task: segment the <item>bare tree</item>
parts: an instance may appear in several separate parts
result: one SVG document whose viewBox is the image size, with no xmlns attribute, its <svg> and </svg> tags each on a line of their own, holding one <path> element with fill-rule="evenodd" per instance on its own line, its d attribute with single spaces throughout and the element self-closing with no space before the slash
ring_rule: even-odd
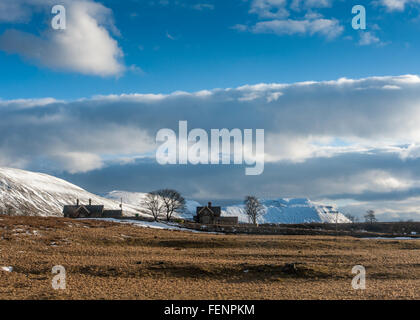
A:
<svg viewBox="0 0 420 320">
<path fill-rule="evenodd" d="M 159 195 L 157 191 L 153 191 L 153 192 L 148 193 L 144 199 L 143 198 L 142 204 L 148 212 L 148 213 L 152 215 L 155 221 L 158 221 L 159 217 L 159 216 L 163 214 L 163 207 L 164 205 L 160 195 Z"/>
<path fill-rule="evenodd" d="M 257 224 L 257 219 L 263 212 L 264 208 L 260 202 L 256 197 L 252 196 L 246 196 L 244 201 L 245 207 L 245 211 L 251 223 L 256 224 Z"/>
<path fill-rule="evenodd" d="M 164 189 L 156 191 L 158 192 L 157 193 L 161 198 L 162 203 L 163 201 L 163 208 L 165 212 L 167 221 L 171 221 L 170 220 L 174 212 L 181 212 L 185 209 L 185 205 L 186 201 L 185 200 L 178 191 L 171 189 Z"/>
<path fill-rule="evenodd" d="M 377 218 L 376 218 L 374 210 L 369 210 L 365 213 L 367 214 L 364 216 L 366 222 L 368 222 L 372 224 L 372 223 L 377 222 Z"/>
<path fill-rule="evenodd" d="M 349 214 L 345 214 L 346 217 L 353 223 L 354 223 L 358 222 L 358 218 L 356 216 Z"/>
</svg>

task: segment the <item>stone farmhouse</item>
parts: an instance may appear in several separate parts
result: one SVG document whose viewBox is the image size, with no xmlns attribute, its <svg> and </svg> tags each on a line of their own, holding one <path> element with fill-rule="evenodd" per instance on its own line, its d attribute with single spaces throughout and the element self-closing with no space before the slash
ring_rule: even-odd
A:
<svg viewBox="0 0 420 320">
<path fill-rule="evenodd" d="M 229 225 L 234 225 L 238 224 L 238 217 L 221 217 L 221 206 L 213 206 L 210 201 L 207 206 L 201 207 L 197 207 L 196 212 L 196 216 L 194 216 L 194 221 L 198 223 L 206 224 Z"/>
<path fill-rule="evenodd" d="M 119 210 L 105 210 L 103 205 L 92 205 L 91 199 L 89 199 L 89 205 L 84 205 L 79 203 L 79 199 L 77 199 L 76 205 L 64 205 L 63 211 L 64 217 L 73 218 L 121 218 L 123 215 L 122 205 L 120 205 L 121 209 Z"/>
</svg>

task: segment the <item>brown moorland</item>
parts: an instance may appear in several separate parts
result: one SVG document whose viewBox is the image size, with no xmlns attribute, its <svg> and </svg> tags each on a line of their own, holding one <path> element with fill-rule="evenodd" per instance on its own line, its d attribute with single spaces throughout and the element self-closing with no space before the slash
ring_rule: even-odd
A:
<svg viewBox="0 0 420 320">
<path fill-rule="evenodd" d="M 151 229 L 125 224 L 93 220 L 74 220 L 61 218 L 23 217 L 0 216 L 0 295 L 0 299 L 420 299 L 420 240 L 379 240 L 326 236 L 291 236 L 225 235 Z M 52 270 L 53 265 L 64 265 L 67 275 L 67 286 L 65 290 L 53 290 L 51 283 L 53 277 Z M 363 265 L 366 269 L 366 290 L 355 290 L 351 288 L 352 268 L 356 265 Z M 1 270 L 5 266 L 14 267 L 12 272 Z"/>
</svg>

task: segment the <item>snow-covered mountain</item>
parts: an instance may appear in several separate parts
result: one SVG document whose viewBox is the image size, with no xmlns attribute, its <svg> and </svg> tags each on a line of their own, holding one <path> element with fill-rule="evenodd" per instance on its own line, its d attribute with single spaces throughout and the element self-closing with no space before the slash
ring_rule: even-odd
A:
<svg viewBox="0 0 420 320">
<path fill-rule="evenodd" d="M 334 207 L 314 203 L 307 199 L 279 199 L 275 200 L 260 200 L 264 208 L 263 213 L 258 219 L 258 223 L 277 223 L 292 224 L 316 222 L 327 223 L 350 223 L 349 219 L 339 212 Z M 120 191 L 113 191 L 104 196 L 107 198 L 114 199 L 118 201 L 122 198 L 124 203 L 134 206 L 139 205 L 146 194 L 144 193 L 139 193 Z M 222 208 L 222 216 L 238 216 L 240 222 L 249 222 L 244 210 L 243 203 Z M 196 201 L 190 200 L 186 200 L 186 208 L 185 212 L 177 216 L 186 219 L 191 219 L 195 215 L 197 206 L 203 206 Z"/>
<path fill-rule="evenodd" d="M 258 223 L 270 223 L 293 224 L 317 222 L 324 223 L 350 223 L 351 221 L 341 213 L 337 211 L 334 207 L 314 203 L 308 199 L 278 199 L 276 200 L 261 200 L 263 207 L 263 214 L 258 219 Z M 222 209 L 224 216 L 238 216 L 240 222 L 248 222 L 248 218 L 245 212 L 243 204 L 238 205 L 228 206 Z"/>
<path fill-rule="evenodd" d="M 48 216 L 62 216 L 63 205 L 76 203 L 77 198 L 83 204 L 87 204 L 91 198 L 93 204 L 103 204 L 106 209 L 118 209 L 122 198 L 124 214 L 130 216 L 137 214 L 145 216 L 141 204 L 146 194 L 121 191 L 112 191 L 102 198 L 64 180 L 45 174 L 9 168 L 0 168 L 0 212 L 14 211 L 18 214 L 26 214 Z M 307 199 L 278 199 L 276 200 L 262 200 L 264 211 L 263 215 L 258 219 L 258 223 L 299 223 L 318 222 L 343 223 L 350 222 L 344 215 L 338 212 L 333 207 L 313 203 Z M 222 216 L 238 216 L 240 222 L 249 222 L 245 213 L 243 203 L 222 208 Z M 185 212 L 176 216 L 186 219 L 191 219 L 195 214 L 197 206 L 202 206 L 197 201 L 187 200 Z"/>
<path fill-rule="evenodd" d="M 0 213 L 9 211 L 6 207 L 18 214 L 23 214 L 47 216 L 62 216 L 63 205 L 74 204 L 78 198 L 82 204 L 88 204 L 90 198 L 93 204 L 103 204 L 106 209 L 119 209 L 119 202 L 108 199 L 102 198 L 64 180 L 45 174 L 32 172 L 16 169 L 0 167 Z M 138 208 L 127 205 L 123 207 L 125 213 L 134 215 L 139 212 Z"/>
</svg>

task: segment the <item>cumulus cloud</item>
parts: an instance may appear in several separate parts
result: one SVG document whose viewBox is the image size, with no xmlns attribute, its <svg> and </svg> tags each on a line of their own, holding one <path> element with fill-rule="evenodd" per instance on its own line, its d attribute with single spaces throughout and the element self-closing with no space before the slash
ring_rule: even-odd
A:
<svg viewBox="0 0 420 320">
<path fill-rule="evenodd" d="M 388 9 L 386 10 L 393 11 L 401 11 L 405 10 L 406 5 L 416 4 L 420 4 L 420 1 L 418 0 L 381 0 L 380 3 Z"/>
<path fill-rule="evenodd" d="M 336 37 L 342 33 L 344 29 L 336 18 L 326 18 L 314 10 L 322 8 L 331 7 L 333 0 L 327 0 L 317 1 L 309 0 L 252 0 L 249 13 L 257 15 L 260 21 L 250 26 L 239 24 L 235 25 L 233 28 L 239 31 L 249 31 L 255 33 L 271 33 L 279 35 L 293 35 L 297 34 L 304 35 L 313 35 L 318 34 L 331 39 Z"/>
<path fill-rule="evenodd" d="M 316 9 L 322 8 L 326 8 L 331 6 L 334 0 L 252 0 L 249 12 L 255 14 L 264 19 L 269 18 L 285 18 L 289 16 L 291 10 L 296 11 Z"/>
<path fill-rule="evenodd" d="M 257 14 L 261 18 L 283 18 L 289 16 L 289 12 L 286 8 L 287 0 L 253 0 L 249 12 Z"/>
<path fill-rule="evenodd" d="M 370 45 L 373 44 L 377 44 L 381 43 L 379 38 L 375 36 L 372 32 L 367 31 L 365 32 L 361 32 L 360 35 L 359 45 L 364 46 Z"/>
<path fill-rule="evenodd" d="M 363 216 L 367 210 L 374 210 L 379 221 L 419 221 L 420 219 L 420 197 L 413 197 L 404 200 L 398 201 L 383 199 L 379 202 L 363 202 L 357 201 L 348 203 L 340 207 L 340 211 L 351 214 L 359 218 L 359 221 L 365 221 Z"/>
<path fill-rule="evenodd" d="M 81 173 L 101 168 L 103 166 L 103 162 L 100 156 L 98 155 L 86 152 L 65 152 L 55 155 L 51 155 L 51 158 L 59 164 L 62 168 L 70 173 Z"/>
<path fill-rule="evenodd" d="M 103 192 L 113 188 L 124 188 L 136 191 L 145 191 L 162 186 L 180 188 L 189 196 L 213 195 L 222 199 L 240 199 L 244 194 L 254 193 L 262 197 L 308 197 L 316 199 L 349 199 L 361 203 L 388 200 L 400 201 L 420 195 L 420 128 L 420 77 L 415 75 L 354 79 L 342 78 L 334 81 L 260 84 L 223 89 L 205 90 L 192 93 L 179 91 L 171 94 L 131 94 L 100 96 L 72 101 L 59 101 L 52 98 L 43 99 L 0 101 L 0 165 L 36 169 L 61 171 L 75 182 L 96 192 Z M 164 127 L 178 132 L 178 121 L 188 120 L 188 129 L 201 128 L 208 132 L 212 129 L 265 129 L 265 171 L 260 177 L 245 177 L 243 166 L 160 166 L 155 161 L 156 133 Z"/>
<path fill-rule="evenodd" d="M 152 0 L 147 2 L 151 6 L 155 6 L 155 5 L 164 7 L 173 6 L 200 11 L 214 10 L 215 6 L 214 4 L 208 2 L 204 2 L 190 1 L 167 0 L 162 0 L 154 1 Z"/>
<path fill-rule="evenodd" d="M 303 8 L 307 9 L 318 8 L 322 8 L 331 7 L 334 0 L 293 0 L 291 4 L 291 7 L 296 10 L 297 9 Z"/>
<path fill-rule="evenodd" d="M 0 22 L 23 22 L 27 20 L 30 16 L 31 15 L 30 10 L 28 7 L 22 7 L 22 1 L 1 1 L 0 4 Z"/>
<path fill-rule="evenodd" d="M 177 92 L 170 94 L 130 94 L 102 96 L 66 102 L 50 99 L 0 101 L 0 113 L 2 117 L 0 128 L 0 150 L 7 159 L 51 155 L 59 153 L 84 152 L 101 155 L 121 156 L 145 154 L 155 149 L 154 139 L 158 130 L 166 127 L 178 131 L 178 121 L 188 120 L 189 129 L 198 128 L 209 129 L 236 128 L 266 129 L 266 159 L 271 162 L 284 161 L 300 162 L 313 157 L 325 157 L 345 152 L 365 151 L 371 148 L 389 148 L 394 145 L 411 144 L 420 144 L 420 131 L 418 127 L 420 116 L 418 110 L 420 103 L 420 77 L 413 75 L 394 77 L 375 77 L 357 80 L 344 78 L 335 81 L 248 85 L 232 89 L 216 89 L 193 93 Z M 400 152 L 398 147 L 390 150 Z"/>
<path fill-rule="evenodd" d="M 328 38 L 334 38 L 342 33 L 343 29 L 338 20 L 334 19 L 330 19 L 316 18 L 318 19 L 294 20 L 290 19 L 284 20 L 275 20 L 265 21 L 259 22 L 250 29 L 254 33 L 271 33 L 279 35 L 290 35 L 299 34 L 303 35 L 307 34 L 311 35 L 318 34 L 325 36 Z"/>
<path fill-rule="evenodd" d="M 193 5 L 193 8 L 196 10 L 202 11 L 205 10 L 214 10 L 214 6 L 213 4 L 203 3 L 200 3 Z"/>
<path fill-rule="evenodd" d="M 0 37 L 0 50 L 13 54 L 18 54 L 28 60 L 40 65 L 57 70 L 65 70 L 90 75 L 109 76 L 121 74 L 126 69 L 122 61 L 123 53 L 118 43 L 110 34 L 119 34 L 113 22 L 112 11 L 104 6 L 91 0 L 60 1 L 66 7 L 66 30 L 55 30 L 49 28 L 39 35 L 12 29 L 6 30 Z M 56 4 L 53 0 L 17 0 L 11 5 L 0 5 L 0 22 L 18 22 L 24 19 L 28 19 L 33 11 L 42 10 L 50 15 L 52 6 Z"/>
</svg>

